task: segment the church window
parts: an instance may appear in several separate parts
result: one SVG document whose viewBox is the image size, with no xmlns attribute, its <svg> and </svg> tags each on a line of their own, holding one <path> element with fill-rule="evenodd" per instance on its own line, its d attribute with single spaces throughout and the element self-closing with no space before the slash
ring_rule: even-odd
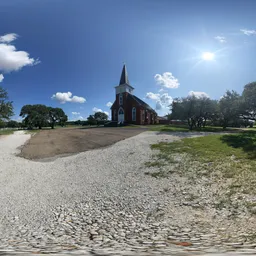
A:
<svg viewBox="0 0 256 256">
<path fill-rule="evenodd" d="M 119 115 L 125 114 L 124 113 L 124 112 L 122 108 L 120 108 L 119 111 Z"/>
<path fill-rule="evenodd" d="M 136 121 L 136 109 L 134 106 L 132 109 L 132 121 Z"/>
<path fill-rule="evenodd" d="M 123 105 L 123 95 L 121 93 L 119 96 L 119 105 Z"/>
<path fill-rule="evenodd" d="M 145 121 L 145 112 L 146 111 L 142 110 L 142 121 Z"/>
</svg>

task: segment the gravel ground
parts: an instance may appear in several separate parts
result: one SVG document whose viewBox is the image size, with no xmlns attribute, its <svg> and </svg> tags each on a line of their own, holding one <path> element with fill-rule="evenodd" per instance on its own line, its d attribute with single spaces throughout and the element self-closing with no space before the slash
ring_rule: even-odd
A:
<svg viewBox="0 0 256 256">
<path fill-rule="evenodd" d="M 254 221 L 251 217 L 241 213 L 239 221 L 235 222 L 227 218 L 227 211 L 219 215 L 211 208 L 214 192 L 219 186 L 209 187 L 208 180 L 203 179 L 197 182 L 192 182 L 187 178 L 175 174 L 170 178 L 157 179 L 145 174 L 147 170 L 144 163 L 151 159 L 154 153 L 148 145 L 162 141 L 170 142 L 186 136 L 192 136 L 185 133 L 163 134 L 152 132 L 145 132 L 117 143 L 109 147 L 90 151 L 63 158 L 59 158 L 51 162 L 35 162 L 15 156 L 20 151 L 16 149 L 24 144 L 31 136 L 17 132 L 13 135 L 5 136 L 0 138 L 0 251 L 11 255 L 13 251 L 39 253 L 65 253 L 87 255 L 199 255 L 211 253 L 221 253 L 233 251 L 231 255 L 256 254 L 255 245 L 243 238 L 246 223 Z M 254 224 L 251 229 L 247 227 L 246 232 L 255 232 Z M 200 195 L 199 199 L 195 197 L 191 198 L 191 192 Z"/>
</svg>

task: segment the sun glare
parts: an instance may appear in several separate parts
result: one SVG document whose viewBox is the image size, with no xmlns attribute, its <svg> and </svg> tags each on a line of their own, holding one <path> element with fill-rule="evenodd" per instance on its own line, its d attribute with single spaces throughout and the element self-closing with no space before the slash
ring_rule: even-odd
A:
<svg viewBox="0 0 256 256">
<path fill-rule="evenodd" d="M 215 53 L 208 52 L 204 52 L 202 55 L 202 59 L 208 61 L 213 60 L 215 55 L 213 54 Z"/>
</svg>

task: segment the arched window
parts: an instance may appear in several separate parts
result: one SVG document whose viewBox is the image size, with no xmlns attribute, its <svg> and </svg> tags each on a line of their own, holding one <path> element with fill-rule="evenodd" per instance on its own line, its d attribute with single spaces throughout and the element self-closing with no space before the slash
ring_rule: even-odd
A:
<svg viewBox="0 0 256 256">
<path fill-rule="evenodd" d="M 136 121 L 136 109 L 134 106 L 132 109 L 132 121 Z"/>
<path fill-rule="evenodd" d="M 124 112 L 122 108 L 120 108 L 118 114 L 120 115 L 124 114 Z"/>
<path fill-rule="evenodd" d="M 119 96 L 119 105 L 123 105 L 123 95 L 121 93 Z"/>
</svg>

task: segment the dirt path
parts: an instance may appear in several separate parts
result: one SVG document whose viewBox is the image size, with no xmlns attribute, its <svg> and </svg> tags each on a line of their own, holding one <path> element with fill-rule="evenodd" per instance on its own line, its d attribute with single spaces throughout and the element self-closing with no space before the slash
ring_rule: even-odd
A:
<svg viewBox="0 0 256 256">
<path fill-rule="evenodd" d="M 56 157 L 63 156 L 86 151 L 94 149 L 101 148 L 111 145 L 121 140 L 137 135 L 142 132 L 146 130 L 142 128 L 103 128 L 83 129 L 71 128 L 69 129 L 43 130 L 32 137 L 28 143 L 24 146 L 19 156 L 29 159 L 33 160 L 44 159 L 52 159 Z"/>
</svg>

